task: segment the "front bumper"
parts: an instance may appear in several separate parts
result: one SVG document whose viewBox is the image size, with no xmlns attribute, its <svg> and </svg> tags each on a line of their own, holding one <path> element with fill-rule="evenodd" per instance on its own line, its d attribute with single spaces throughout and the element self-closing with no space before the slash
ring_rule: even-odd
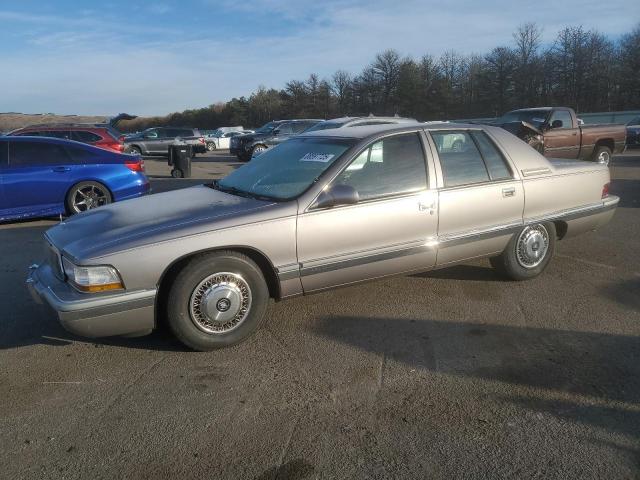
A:
<svg viewBox="0 0 640 480">
<path fill-rule="evenodd" d="M 128 292 L 88 294 L 78 292 L 67 283 L 55 276 L 49 264 L 45 263 L 39 266 L 34 264 L 30 269 L 26 284 L 33 299 L 38 303 L 46 303 L 56 314 L 62 326 L 71 333 L 87 337 L 101 337 L 119 335 L 138 335 L 149 333 L 155 326 L 155 307 L 156 289 Z"/>
</svg>

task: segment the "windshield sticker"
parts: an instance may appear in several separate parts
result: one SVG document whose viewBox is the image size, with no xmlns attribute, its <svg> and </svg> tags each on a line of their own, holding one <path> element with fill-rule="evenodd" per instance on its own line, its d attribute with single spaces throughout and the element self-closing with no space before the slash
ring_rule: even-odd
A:
<svg viewBox="0 0 640 480">
<path fill-rule="evenodd" d="M 336 155 L 332 154 L 308 153 L 306 153 L 300 160 L 300 161 L 309 162 L 307 161 L 315 162 L 319 162 L 326 163 L 330 161 Z"/>
</svg>

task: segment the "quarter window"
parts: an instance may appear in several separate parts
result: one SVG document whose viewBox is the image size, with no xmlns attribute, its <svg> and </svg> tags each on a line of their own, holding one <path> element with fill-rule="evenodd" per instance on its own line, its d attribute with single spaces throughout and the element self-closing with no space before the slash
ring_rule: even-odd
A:
<svg viewBox="0 0 640 480">
<path fill-rule="evenodd" d="M 502 154 L 484 132 L 478 131 L 473 131 L 471 134 L 475 140 L 486 165 L 491 180 L 503 180 L 512 178 L 512 174 L 505 159 Z"/>
<path fill-rule="evenodd" d="M 388 137 L 372 144 L 353 160 L 349 166 L 334 180 L 334 184 L 344 184 L 353 187 L 358 193 L 361 200 L 370 200 L 387 196 L 414 192 L 427 188 L 427 177 L 425 160 L 421 141 L 416 133 Z"/>
</svg>

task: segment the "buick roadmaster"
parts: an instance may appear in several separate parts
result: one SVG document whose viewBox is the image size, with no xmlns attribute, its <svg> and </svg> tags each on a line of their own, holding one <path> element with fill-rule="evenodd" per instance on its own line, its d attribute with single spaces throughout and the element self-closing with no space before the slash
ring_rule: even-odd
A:
<svg viewBox="0 0 640 480">
<path fill-rule="evenodd" d="M 510 133 L 498 127 L 464 124 L 414 124 L 329 129 L 302 134 L 274 147 L 222 179 L 213 183 L 104 206 L 68 219 L 46 231 L 47 261 L 32 267 L 27 282 L 34 298 L 51 306 L 66 329 L 83 336 L 141 335 L 152 331 L 160 321 L 166 321 L 179 340 L 195 350 L 207 350 L 239 343 L 255 331 L 265 316 L 271 299 L 280 300 L 381 277 L 440 268 L 484 256 L 504 275 L 515 280 L 528 280 L 542 273 L 552 259 L 557 241 L 605 225 L 613 215 L 619 199 L 609 194 L 610 170 L 603 164 L 573 160 L 549 160 Z"/>
</svg>

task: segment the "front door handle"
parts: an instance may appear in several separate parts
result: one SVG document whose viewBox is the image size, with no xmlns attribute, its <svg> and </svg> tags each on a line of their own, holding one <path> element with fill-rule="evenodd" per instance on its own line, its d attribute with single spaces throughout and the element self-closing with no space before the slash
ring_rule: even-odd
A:
<svg viewBox="0 0 640 480">
<path fill-rule="evenodd" d="M 55 167 L 51 170 L 54 172 L 57 172 L 62 173 L 70 171 L 72 169 L 69 167 Z"/>
<path fill-rule="evenodd" d="M 516 191 L 514 186 L 509 188 L 503 188 L 502 191 L 502 196 L 505 197 L 511 197 L 515 196 Z"/>
</svg>

